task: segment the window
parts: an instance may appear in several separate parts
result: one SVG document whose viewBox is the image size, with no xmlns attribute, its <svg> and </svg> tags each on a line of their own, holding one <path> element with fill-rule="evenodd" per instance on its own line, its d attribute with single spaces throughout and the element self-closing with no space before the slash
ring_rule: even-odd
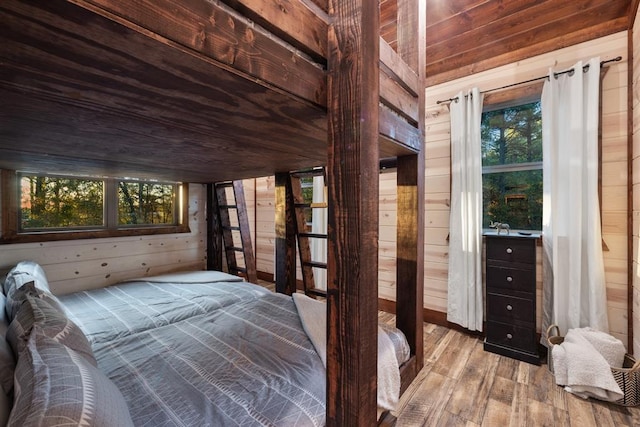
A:
<svg viewBox="0 0 640 427">
<path fill-rule="evenodd" d="M 83 177 L 14 172 L 4 170 L 2 174 L 2 242 L 16 242 L 39 241 L 145 234 L 188 232 L 188 226 L 182 222 L 187 217 L 186 206 L 186 186 L 178 183 L 164 183 L 160 182 L 89 177 Z"/>
<path fill-rule="evenodd" d="M 482 115 L 481 129 L 482 141 L 483 189 L 483 228 L 489 228 L 491 222 L 509 223 L 511 229 L 526 230 L 542 230 L 542 134 L 540 101 L 497 109 L 485 110 Z"/>
</svg>

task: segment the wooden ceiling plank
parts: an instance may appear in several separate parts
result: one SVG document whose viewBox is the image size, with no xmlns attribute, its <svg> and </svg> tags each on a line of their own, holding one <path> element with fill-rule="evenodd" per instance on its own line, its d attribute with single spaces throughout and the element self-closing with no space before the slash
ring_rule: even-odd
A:
<svg viewBox="0 0 640 427">
<path fill-rule="evenodd" d="M 497 21 L 536 5 L 541 4 L 540 0 L 495 0 L 478 4 L 450 17 L 450 18 L 427 27 L 427 45 L 435 44 L 448 39 L 465 32 L 480 28 L 487 25 L 491 25 Z"/>
<path fill-rule="evenodd" d="M 560 37 L 520 47 L 501 54 L 470 62 L 466 59 L 457 61 L 452 60 L 427 67 L 427 75 L 426 82 L 427 86 L 432 86 L 512 63 L 528 58 L 594 39 L 606 36 L 617 32 L 626 30 L 628 25 L 628 18 L 625 16 L 590 27 L 566 34 Z"/>
<path fill-rule="evenodd" d="M 496 0 L 427 0 L 427 33 L 429 26 L 445 21 L 458 14 L 462 14 L 467 10 L 477 7 L 485 3 L 489 3 Z"/>
<path fill-rule="evenodd" d="M 621 16 L 626 14 L 626 4 L 619 2 L 615 3 L 610 0 L 594 0 L 589 3 L 589 7 L 585 8 L 580 2 L 558 2 L 553 0 L 544 2 L 525 10 L 505 17 L 491 23 L 490 28 L 480 27 L 460 34 L 439 43 L 427 44 L 428 65 L 434 62 L 443 61 L 448 58 L 457 56 L 470 50 L 482 56 L 487 57 L 486 47 L 495 44 L 502 44 L 505 50 L 515 47 L 509 41 L 514 40 L 529 44 L 532 40 L 522 36 L 551 38 Z"/>
</svg>

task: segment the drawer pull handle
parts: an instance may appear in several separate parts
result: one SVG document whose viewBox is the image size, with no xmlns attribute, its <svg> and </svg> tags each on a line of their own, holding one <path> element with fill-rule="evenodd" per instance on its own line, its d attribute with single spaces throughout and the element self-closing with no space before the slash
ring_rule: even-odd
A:
<svg viewBox="0 0 640 427">
<path fill-rule="evenodd" d="M 506 307 L 506 308 L 508 311 L 512 311 L 513 308 L 509 303 Z"/>
<path fill-rule="evenodd" d="M 512 282 L 513 280 L 512 276 L 507 276 L 506 279 L 507 282 Z"/>
<path fill-rule="evenodd" d="M 511 249 L 510 247 L 506 249 L 506 253 L 509 254 L 513 253 L 512 247 Z"/>
<path fill-rule="evenodd" d="M 513 338 L 512 334 L 508 333 L 507 336 L 508 339 L 512 339 Z"/>
</svg>

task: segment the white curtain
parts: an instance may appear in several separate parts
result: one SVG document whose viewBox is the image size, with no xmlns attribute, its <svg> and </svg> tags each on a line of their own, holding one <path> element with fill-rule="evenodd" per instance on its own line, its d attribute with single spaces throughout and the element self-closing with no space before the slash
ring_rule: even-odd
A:
<svg viewBox="0 0 640 427">
<path fill-rule="evenodd" d="M 312 210 L 312 233 L 327 234 L 327 208 L 316 208 Z M 322 262 L 327 262 L 327 239 L 322 239 L 312 238 L 310 242 L 311 257 L 313 261 Z M 313 203 L 325 203 L 327 200 L 326 189 L 324 181 L 324 176 L 315 176 L 313 179 Z M 315 288 L 325 290 L 327 289 L 326 280 L 326 270 L 321 268 L 313 268 Z"/>
<path fill-rule="evenodd" d="M 451 163 L 452 171 L 449 256 L 447 320 L 472 330 L 482 331 L 483 308 L 482 267 L 481 261 L 482 249 L 482 176 L 481 153 L 481 135 L 482 95 L 476 87 L 466 93 L 460 92 L 457 96 L 457 100 L 450 103 L 451 131 Z"/>
<path fill-rule="evenodd" d="M 570 328 L 589 326 L 608 333 L 608 326 L 598 187 L 598 141 L 600 69 L 599 58 L 594 58 L 586 64 L 579 62 L 574 65 L 572 72 L 554 76 L 552 70 L 544 86 L 542 95 L 543 161 L 543 333 L 550 324 L 557 324 L 563 334 Z"/>
</svg>

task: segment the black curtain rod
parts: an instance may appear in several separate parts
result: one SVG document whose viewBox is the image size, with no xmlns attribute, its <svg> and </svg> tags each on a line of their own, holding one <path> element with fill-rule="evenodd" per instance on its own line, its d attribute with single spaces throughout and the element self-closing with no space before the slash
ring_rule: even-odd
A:
<svg viewBox="0 0 640 427">
<path fill-rule="evenodd" d="M 479 93 L 486 93 L 506 89 L 511 87 L 529 83 L 549 78 L 549 75 L 533 78 L 528 80 L 507 85 L 483 91 Z M 601 68 L 606 64 L 612 62 L 617 62 L 622 60 L 621 56 L 608 60 L 599 62 Z M 449 103 L 454 101 L 458 102 L 458 97 L 455 97 L 444 100 L 440 100 L 436 102 L 436 104 Z M 563 74 L 570 74 L 575 71 L 573 68 L 571 69 L 559 72 L 552 74 L 556 77 Z M 583 72 L 586 72 L 589 68 L 588 64 L 583 67 Z"/>
</svg>

